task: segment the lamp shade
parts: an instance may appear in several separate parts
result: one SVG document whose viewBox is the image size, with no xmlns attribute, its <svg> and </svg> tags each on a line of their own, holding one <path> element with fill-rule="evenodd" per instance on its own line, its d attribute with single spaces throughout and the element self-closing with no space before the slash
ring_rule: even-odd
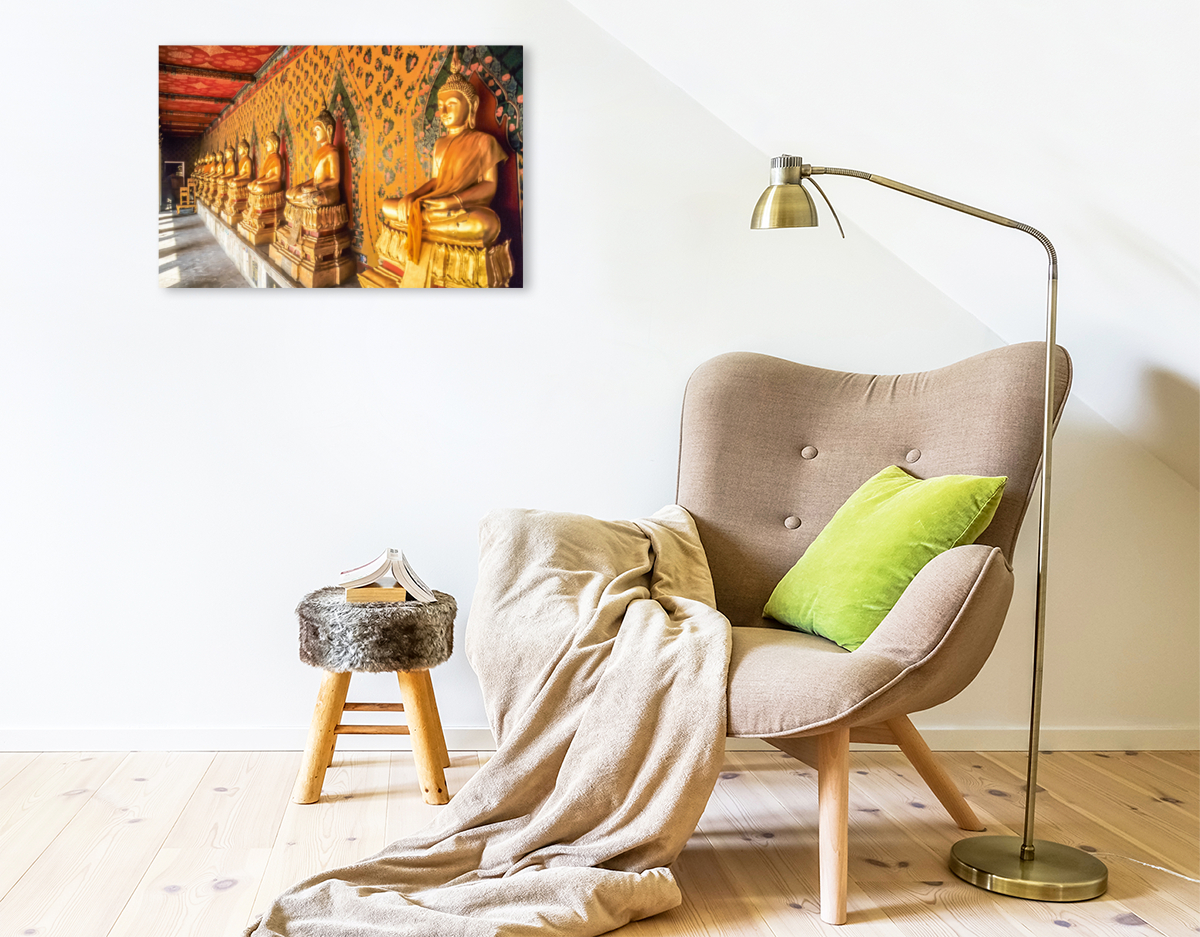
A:
<svg viewBox="0 0 1200 937">
<path fill-rule="evenodd" d="M 760 197 L 754 209 L 750 225 L 752 229 L 761 229 L 795 227 L 809 227 L 818 225 L 815 205 L 807 190 L 800 183 L 769 186 Z"/>
<path fill-rule="evenodd" d="M 816 226 L 818 222 L 814 202 L 802 183 L 803 171 L 803 161 L 800 157 L 786 156 L 772 158 L 770 184 L 759 199 L 754 209 L 751 221 L 751 229 L 759 229 Z"/>
</svg>

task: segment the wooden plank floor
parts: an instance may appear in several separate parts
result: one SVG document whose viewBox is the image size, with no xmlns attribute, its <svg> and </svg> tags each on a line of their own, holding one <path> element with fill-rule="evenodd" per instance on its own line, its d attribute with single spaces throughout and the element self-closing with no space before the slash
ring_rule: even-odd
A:
<svg viewBox="0 0 1200 937">
<path fill-rule="evenodd" d="M 874 752 L 851 755 L 849 923 L 837 929 L 818 920 L 815 771 L 772 751 L 729 753 L 706 813 L 674 868 L 685 894 L 681 907 L 614 932 L 625 937 L 782 937 L 786 935 L 1058 935 L 1179 935 L 1200 933 L 1200 885 L 1152 866 L 1200 879 L 1200 758 L 1196 752 L 1051 753 L 1041 759 L 1038 835 L 1097 853 L 1110 868 L 1109 893 L 1091 902 L 1052 904 L 993 896 L 956 879 L 945 867 L 949 846 L 962 837 L 900 754 Z M 300 753 L 0 753 L 0 937 L 236 937 L 279 891 L 320 870 L 356 861 L 426 824 L 439 810 L 421 802 L 411 753 L 339 753 L 327 776 L 322 800 L 300 807 L 288 800 Z M 965 753 L 940 756 L 991 833 L 1019 833 L 1023 816 L 1024 757 L 1018 753 Z M 447 780 L 455 792 L 488 760 L 488 753 L 453 753 Z"/>
</svg>

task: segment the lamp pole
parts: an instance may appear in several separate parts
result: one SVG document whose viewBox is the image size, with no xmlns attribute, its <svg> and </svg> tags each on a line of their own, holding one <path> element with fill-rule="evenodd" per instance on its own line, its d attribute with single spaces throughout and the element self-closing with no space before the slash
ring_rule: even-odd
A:
<svg viewBox="0 0 1200 937">
<path fill-rule="evenodd" d="M 1055 249 L 1045 234 L 1023 223 L 874 174 L 852 169 L 811 166 L 798 157 L 784 155 L 771 160 L 771 184 L 755 207 L 751 228 L 816 226 L 814 202 L 802 186 L 805 178 L 813 183 L 837 220 L 836 212 L 813 175 L 826 174 L 856 177 L 1035 237 L 1048 253 L 1045 366 L 1037 577 L 1031 706 L 1026 796 L 1023 836 L 985 836 L 961 840 L 951 848 L 950 868 L 958 877 L 990 891 L 1029 899 L 1067 901 L 1084 900 L 1102 895 L 1107 888 L 1107 868 L 1099 859 L 1073 847 L 1034 838 L 1046 618 L 1057 310 L 1058 265 Z"/>
</svg>

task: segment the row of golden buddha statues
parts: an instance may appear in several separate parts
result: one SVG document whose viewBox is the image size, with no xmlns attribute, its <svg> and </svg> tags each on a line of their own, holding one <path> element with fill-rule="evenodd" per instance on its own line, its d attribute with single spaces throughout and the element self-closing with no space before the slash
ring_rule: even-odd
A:
<svg viewBox="0 0 1200 937">
<path fill-rule="evenodd" d="M 434 144 L 432 177 L 402 197 L 384 200 L 381 207 L 382 231 L 376 243 L 378 266 L 357 274 L 362 287 L 506 287 L 512 275 L 511 238 L 501 240 L 501 221 L 490 205 L 496 193 L 499 164 L 508 158 L 493 135 L 474 128 L 479 94 L 464 74 L 456 48 L 450 66 L 451 74 L 438 93 L 437 115 L 446 131 Z M 269 259 L 306 287 L 338 286 L 353 277 L 358 266 L 349 247 L 352 239 L 350 215 L 343 194 L 340 152 L 334 143 L 335 120 L 326 108 L 314 118 L 311 130 L 316 147 L 311 178 L 284 191 L 278 134 L 271 132 L 264 139 L 266 155 L 256 176 L 247 140 L 201 159 L 190 180 L 196 199 L 253 245 L 269 244 Z"/>
</svg>

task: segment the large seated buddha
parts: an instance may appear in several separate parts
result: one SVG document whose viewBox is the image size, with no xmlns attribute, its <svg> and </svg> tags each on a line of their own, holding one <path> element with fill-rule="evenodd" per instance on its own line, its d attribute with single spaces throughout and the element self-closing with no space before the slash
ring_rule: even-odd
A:
<svg viewBox="0 0 1200 937">
<path fill-rule="evenodd" d="M 437 115 L 446 131 L 433 146 L 431 178 L 401 197 L 383 200 L 381 207 L 383 230 L 376 247 L 380 260 L 379 267 L 359 275 L 362 286 L 506 286 L 512 270 L 507 241 L 498 244 L 502 226 L 498 215 L 489 207 L 497 191 L 498 166 L 508 157 L 492 134 L 474 128 L 479 94 L 464 74 L 456 47 L 450 67 L 451 74 L 437 94 Z"/>
<path fill-rule="evenodd" d="M 284 212 L 285 224 L 276 229 L 269 251 L 270 260 L 306 287 L 338 286 L 351 277 L 357 266 L 353 253 L 349 249 L 352 238 L 349 226 L 349 212 L 342 193 L 341 159 L 339 149 L 334 143 L 335 121 L 328 109 L 323 109 L 314 119 L 311 130 L 317 148 L 313 158 L 312 177 L 286 190 Z"/>
</svg>

